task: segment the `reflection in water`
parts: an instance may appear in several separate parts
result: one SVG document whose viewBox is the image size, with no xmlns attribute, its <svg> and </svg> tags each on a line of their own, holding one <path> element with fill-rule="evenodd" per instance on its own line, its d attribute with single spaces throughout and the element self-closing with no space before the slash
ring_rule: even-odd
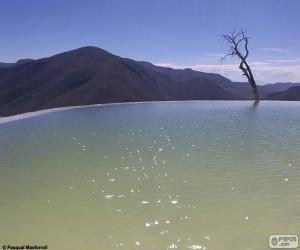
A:
<svg viewBox="0 0 300 250">
<path fill-rule="evenodd" d="M 0 165 L 1 169 L 0 184 L 0 242 L 19 244 L 47 244 L 53 249 L 235 249 L 267 249 L 268 236 L 275 233 L 299 234 L 300 223 L 299 202 L 300 179 L 299 153 L 300 137 L 299 125 L 300 117 L 298 103 L 262 102 L 254 108 L 251 102 L 180 102 L 121 105 L 73 110 L 51 113 L 0 125 Z"/>
<path fill-rule="evenodd" d="M 254 108 L 257 107 L 260 102 L 260 100 L 256 100 L 253 102 L 253 106 Z"/>
</svg>

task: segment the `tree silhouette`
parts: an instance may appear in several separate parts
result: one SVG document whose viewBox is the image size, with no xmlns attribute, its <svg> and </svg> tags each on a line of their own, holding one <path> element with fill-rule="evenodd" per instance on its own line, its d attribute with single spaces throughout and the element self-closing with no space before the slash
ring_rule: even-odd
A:
<svg viewBox="0 0 300 250">
<path fill-rule="evenodd" d="M 248 81 L 252 88 L 253 93 L 255 101 L 259 101 L 260 99 L 256 83 L 254 79 L 253 74 L 249 65 L 246 60 L 249 54 L 248 45 L 248 41 L 249 37 L 247 37 L 245 31 L 241 30 L 238 32 L 232 32 L 229 34 L 224 34 L 222 35 L 223 41 L 227 42 L 227 44 L 229 48 L 226 54 L 221 60 L 221 62 L 230 56 L 232 57 L 237 56 L 241 61 L 239 67 L 242 71 L 244 76 L 246 76 Z"/>
</svg>

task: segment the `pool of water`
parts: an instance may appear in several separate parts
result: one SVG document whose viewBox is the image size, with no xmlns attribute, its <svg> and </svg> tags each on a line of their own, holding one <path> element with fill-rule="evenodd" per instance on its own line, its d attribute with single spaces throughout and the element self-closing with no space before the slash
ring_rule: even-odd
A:
<svg viewBox="0 0 300 250">
<path fill-rule="evenodd" d="M 25 244 L 48 245 L 49 249 L 106 249 L 143 249 L 147 250 L 176 249 L 204 249 L 221 250 L 246 249 L 256 250 L 268 249 L 268 239 L 270 234 L 300 234 L 300 102 L 262 102 L 255 107 L 252 102 L 191 101 L 187 102 L 160 102 L 91 107 L 53 112 L 0 124 L 0 244 L 21 245 Z"/>
</svg>

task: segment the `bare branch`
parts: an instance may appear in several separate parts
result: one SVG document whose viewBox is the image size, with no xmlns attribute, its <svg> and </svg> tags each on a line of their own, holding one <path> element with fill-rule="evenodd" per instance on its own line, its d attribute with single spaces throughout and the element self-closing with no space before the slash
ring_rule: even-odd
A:
<svg viewBox="0 0 300 250">
<path fill-rule="evenodd" d="M 224 34 L 222 35 L 222 39 L 226 42 L 229 48 L 227 52 L 224 57 L 222 57 L 220 61 L 221 63 L 229 57 L 232 57 L 237 56 L 241 61 L 239 67 L 247 78 L 248 81 L 252 88 L 254 96 L 257 101 L 260 99 L 255 81 L 250 67 L 246 60 L 249 54 L 248 43 L 250 41 L 248 41 L 250 37 L 246 36 L 246 32 L 242 29 L 238 32 L 235 32 L 235 31 L 228 34 Z M 242 44 L 243 46 L 243 51 L 241 48 Z"/>
</svg>

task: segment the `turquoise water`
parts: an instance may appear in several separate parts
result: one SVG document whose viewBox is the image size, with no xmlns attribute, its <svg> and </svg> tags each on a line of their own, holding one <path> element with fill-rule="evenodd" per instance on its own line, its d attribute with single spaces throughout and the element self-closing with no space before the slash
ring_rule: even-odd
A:
<svg viewBox="0 0 300 250">
<path fill-rule="evenodd" d="M 268 239 L 270 234 L 300 234 L 300 102 L 262 102 L 255 107 L 252 102 L 192 101 L 188 102 L 161 102 L 91 107 L 54 112 L 0 124 L 0 244 L 47 244 L 50 249 L 158 249 L 249 249 L 254 250 L 268 249 Z"/>
</svg>

